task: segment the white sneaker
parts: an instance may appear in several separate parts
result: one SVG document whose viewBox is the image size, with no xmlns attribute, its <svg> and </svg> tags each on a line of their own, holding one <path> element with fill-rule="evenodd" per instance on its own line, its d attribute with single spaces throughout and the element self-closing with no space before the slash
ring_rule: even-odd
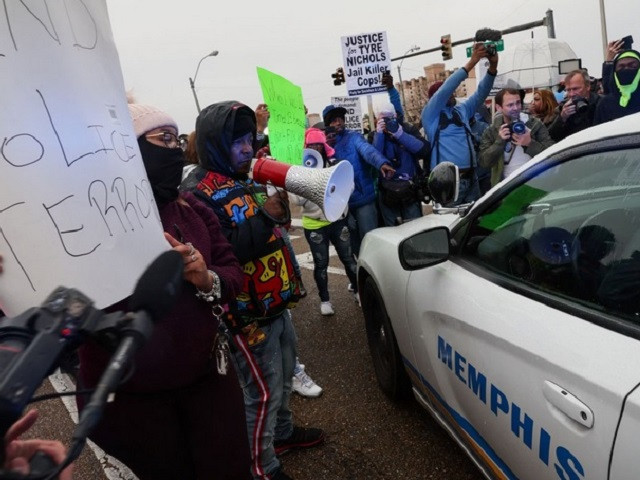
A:
<svg viewBox="0 0 640 480">
<path fill-rule="evenodd" d="M 304 369 L 300 369 L 298 373 L 293 375 L 292 382 L 292 390 L 297 393 L 303 396 L 308 397 L 317 397 L 321 395 L 323 389 L 316 384 L 306 373 Z"/>
<path fill-rule="evenodd" d="M 334 310 L 332 305 L 330 301 L 326 301 L 328 302 L 321 302 L 320 307 L 321 315 L 326 316 L 334 315 Z"/>
<path fill-rule="evenodd" d="M 355 290 L 355 289 L 352 283 L 349 283 L 347 287 L 347 289 L 348 291 L 353 293 Z"/>
</svg>

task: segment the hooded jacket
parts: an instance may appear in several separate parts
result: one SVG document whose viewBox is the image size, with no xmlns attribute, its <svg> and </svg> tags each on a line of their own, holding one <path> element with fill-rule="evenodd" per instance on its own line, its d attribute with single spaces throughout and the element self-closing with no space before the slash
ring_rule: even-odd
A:
<svg viewBox="0 0 640 480">
<path fill-rule="evenodd" d="M 613 64 L 612 71 L 610 75 L 609 88 L 609 93 L 602 97 L 596 109 L 594 120 L 594 125 L 603 123 L 635 113 L 640 111 L 640 86 L 631 94 L 628 104 L 623 108 L 620 103 L 621 93 L 615 82 L 615 69 L 620 56 L 618 55 Z M 630 51 L 636 55 L 630 55 L 634 58 L 640 59 L 640 53 L 634 51 Z"/>
<path fill-rule="evenodd" d="M 231 308 L 242 323 L 230 327 L 242 327 L 252 319 L 275 317 L 285 309 L 293 307 L 298 298 L 299 288 L 295 279 L 290 253 L 284 244 L 279 230 L 271 219 L 261 208 L 267 197 L 265 187 L 250 180 L 246 175 L 235 173 L 230 164 L 230 150 L 233 139 L 233 128 L 238 115 L 245 114 L 253 115 L 253 111 L 248 107 L 235 101 L 227 101 L 211 105 L 201 112 L 196 121 L 196 147 L 200 161 L 199 166 L 190 173 L 180 186 L 182 190 L 192 191 L 210 207 L 218 216 L 224 234 L 231 244 L 235 255 L 243 266 L 244 280 L 242 291 Z"/>
</svg>

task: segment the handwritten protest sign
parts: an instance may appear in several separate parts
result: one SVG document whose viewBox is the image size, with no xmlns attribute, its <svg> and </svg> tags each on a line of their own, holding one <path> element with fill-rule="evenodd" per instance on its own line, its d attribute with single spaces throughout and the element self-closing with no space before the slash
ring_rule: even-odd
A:
<svg viewBox="0 0 640 480">
<path fill-rule="evenodd" d="M 84 2 L 6 2 L 2 22 L 11 28 L 0 29 L 0 90 L 2 94 L 2 112 L 0 119 L 0 249 L 4 259 L 4 271 L 0 276 L 0 308 L 12 315 L 39 304 L 58 286 L 78 288 L 102 308 L 129 295 L 142 271 L 160 252 L 167 249 L 152 192 L 142 163 L 126 102 L 121 71 L 104 0 Z"/>
<path fill-rule="evenodd" d="M 302 165 L 302 154 L 304 142 L 305 122 L 305 114 L 301 88 L 295 85 L 286 79 L 258 66 L 257 71 L 264 101 L 268 106 L 270 116 L 268 125 L 270 150 L 272 156 L 276 159 L 292 165 Z"/>
<path fill-rule="evenodd" d="M 388 48 L 386 32 L 375 32 L 341 37 L 341 42 L 344 64 L 345 77 L 348 95 L 355 96 L 385 91 L 386 87 L 381 84 L 381 76 L 383 72 L 389 70 L 391 66 Z"/>
<path fill-rule="evenodd" d="M 331 104 L 336 106 L 345 108 L 347 112 L 345 116 L 345 128 L 352 130 L 361 131 L 363 130 L 362 123 L 362 113 L 360 97 L 331 97 Z"/>
</svg>

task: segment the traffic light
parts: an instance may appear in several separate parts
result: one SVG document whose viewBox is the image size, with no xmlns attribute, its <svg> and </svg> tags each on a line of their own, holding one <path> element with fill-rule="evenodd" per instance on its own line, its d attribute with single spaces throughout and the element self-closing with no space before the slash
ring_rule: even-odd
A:
<svg viewBox="0 0 640 480">
<path fill-rule="evenodd" d="M 342 67 L 338 68 L 337 68 L 336 72 L 330 75 L 334 79 L 333 82 L 335 86 L 338 86 L 345 82 L 344 72 Z"/>
<path fill-rule="evenodd" d="M 448 60 L 452 59 L 452 49 L 451 36 L 448 34 L 442 36 L 440 41 L 441 45 L 442 55 L 443 60 Z"/>
</svg>

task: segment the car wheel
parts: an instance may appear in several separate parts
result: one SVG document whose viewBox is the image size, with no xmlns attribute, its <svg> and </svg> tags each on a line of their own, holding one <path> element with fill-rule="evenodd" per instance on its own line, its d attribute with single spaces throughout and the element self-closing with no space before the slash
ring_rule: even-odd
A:
<svg viewBox="0 0 640 480">
<path fill-rule="evenodd" d="M 361 297 L 368 343 L 377 379 L 380 387 L 390 400 L 396 401 L 408 397 L 410 383 L 403 365 L 402 359 L 392 327 L 382 298 L 373 278 L 369 277 L 364 281 L 364 287 L 361 292 Z"/>
</svg>

